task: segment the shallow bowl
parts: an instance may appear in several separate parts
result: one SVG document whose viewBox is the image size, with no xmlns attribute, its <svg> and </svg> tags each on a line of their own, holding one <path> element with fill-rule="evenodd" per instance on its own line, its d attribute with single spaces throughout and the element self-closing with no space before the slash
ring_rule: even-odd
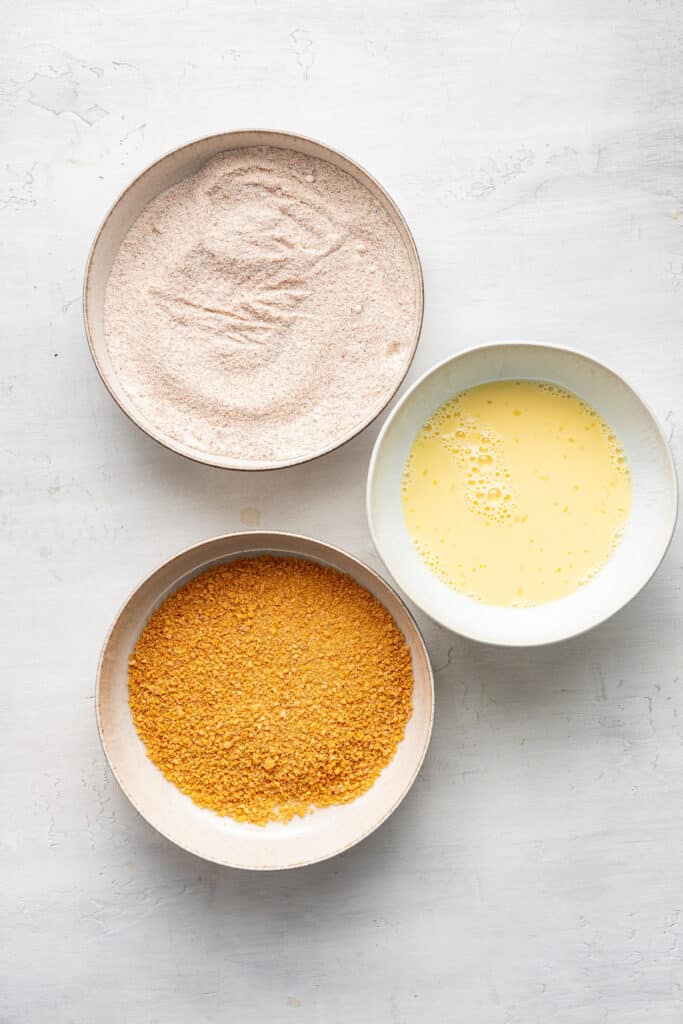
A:
<svg viewBox="0 0 683 1024">
<path fill-rule="evenodd" d="M 83 304 L 85 331 L 92 356 L 103 383 L 123 412 L 148 435 L 171 450 L 196 461 L 222 468 L 249 470 L 275 469 L 310 461 L 345 444 L 367 427 L 384 409 L 400 386 L 412 362 L 421 331 L 424 297 L 421 265 L 413 237 L 399 209 L 379 183 L 348 157 L 316 141 L 297 135 L 274 131 L 233 131 L 199 139 L 172 151 L 155 162 L 134 179 L 111 207 L 96 235 L 89 254 L 84 277 Z M 416 299 L 415 315 L 411 327 L 411 338 L 403 367 L 378 405 L 367 409 L 366 415 L 343 436 L 313 452 L 279 460 L 239 459 L 193 448 L 165 434 L 138 409 L 120 383 L 109 355 L 104 329 L 104 299 L 111 268 L 127 232 L 149 202 L 178 182 L 197 173 L 206 162 L 218 154 L 233 149 L 263 145 L 292 150 L 326 161 L 343 170 L 368 190 L 394 224 L 404 242 L 411 263 Z"/>
<path fill-rule="evenodd" d="M 370 465 L 367 489 L 367 508 L 370 528 L 377 550 L 399 587 L 431 618 L 453 631 L 478 641 L 511 646 L 539 645 L 569 638 L 602 622 L 630 601 L 650 579 L 664 556 L 673 532 L 677 511 L 677 483 L 672 458 L 660 426 L 646 404 L 617 373 L 583 353 L 542 344 L 508 342 L 477 347 L 448 358 L 417 381 L 392 412 L 375 443 Z M 632 478 L 632 508 L 621 542 L 603 570 L 577 592 L 563 599 L 531 608 L 510 608 L 487 605 L 452 590 L 429 570 L 415 550 L 404 523 L 401 502 L 401 481 L 406 459 L 419 428 L 442 403 L 460 391 L 488 381 L 517 378 L 550 381 L 572 391 L 592 405 L 616 433 L 628 457 Z"/>
<path fill-rule="evenodd" d="M 99 732 L 110 767 L 124 793 L 142 816 L 161 833 L 182 848 L 208 860 L 233 867 L 253 869 L 275 869 L 295 867 L 326 859 L 349 848 L 375 830 L 396 808 L 410 788 L 424 759 L 431 734 L 434 703 L 434 684 L 428 654 L 418 626 L 398 595 L 366 565 L 339 549 L 308 538 L 283 533 L 257 532 L 234 534 L 209 540 L 186 550 L 167 561 L 138 586 L 119 613 L 104 644 L 98 669 L 96 702 Z M 263 827 L 235 821 L 199 807 L 173 785 L 148 758 L 133 721 L 128 700 L 128 660 L 141 631 L 152 612 L 175 590 L 208 567 L 248 556 L 266 554 L 294 556 L 329 566 L 353 577 L 385 606 L 402 632 L 411 650 L 414 679 L 412 716 L 395 755 L 370 790 L 351 803 L 323 808 L 284 824 L 273 822 Z"/>
</svg>

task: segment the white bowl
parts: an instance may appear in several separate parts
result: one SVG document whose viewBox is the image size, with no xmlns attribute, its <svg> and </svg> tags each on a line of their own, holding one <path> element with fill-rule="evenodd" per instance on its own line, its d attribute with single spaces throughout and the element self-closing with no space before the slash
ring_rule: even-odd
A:
<svg viewBox="0 0 683 1024">
<path fill-rule="evenodd" d="M 186 549 L 158 568 L 135 590 L 118 615 L 105 642 L 98 670 L 96 705 L 101 740 L 113 774 L 129 800 L 146 820 L 168 839 L 196 855 L 221 864 L 250 869 L 294 868 L 336 855 L 366 837 L 392 813 L 409 790 L 424 759 L 431 734 L 434 703 L 433 677 L 427 650 L 416 623 L 398 595 L 368 567 L 343 551 L 311 539 L 284 533 L 245 532 L 216 538 Z M 260 553 L 294 556 L 327 565 L 352 576 L 385 606 L 402 632 L 411 651 L 414 678 L 412 715 L 395 756 L 370 789 L 352 803 L 324 808 L 284 824 L 273 822 L 264 827 L 239 822 L 199 807 L 171 783 L 149 759 L 133 723 L 128 698 L 128 660 L 139 635 L 150 614 L 175 590 L 209 566 Z"/>
<path fill-rule="evenodd" d="M 503 342 L 470 349 L 449 358 L 426 373 L 404 396 L 385 424 L 375 444 L 369 468 L 367 506 L 370 529 L 379 554 L 401 589 L 428 615 L 443 626 L 472 639 L 493 644 L 514 646 L 537 645 L 566 639 L 601 623 L 631 600 L 650 579 L 665 554 L 673 532 L 677 511 L 677 482 L 671 454 L 655 417 L 639 396 L 615 372 L 586 355 L 569 349 L 534 343 Z M 577 593 L 550 603 L 531 608 L 507 608 L 483 604 L 452 590 L 429 570 L 415 550 L 404 523 L 401 502 L 401 479 L 406 460 L 419 427 L 443 402 L 462 390 L 487 381 L 518 378 L 552 381 L 576 393 L 593 406 L 616 432 L 630 463 L 633 490 L 632 509 L 621 543 L 603 570 Z"/>
</svg>

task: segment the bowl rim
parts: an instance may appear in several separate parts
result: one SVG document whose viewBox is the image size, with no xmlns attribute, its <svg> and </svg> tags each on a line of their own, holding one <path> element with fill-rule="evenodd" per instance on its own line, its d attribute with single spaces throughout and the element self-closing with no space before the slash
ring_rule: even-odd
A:
<svg viewBox="0 0 683 1024">
<path fill-rule="evenodd" d="M 444 617 L 424 609 L 408 590 L 397 584 L 410 600 L 430 619 L 451 632 L 476 642 L 504 648 L 541 647 L 563 642 L 586 633 L 607 621 L 629 604 L 651 580 L 661 565 L 670 547 L 677 523 L 679 507 L 679 489 L 676 467 L 670 447 L 658 418 L 649 404 L 635 387 L 615 369 L 583 350 L 574 347 L 524 339 L 518 340 L 504 339 L 470 346 L 445 358 L 424 372 L 401 397 L 385 421 L 374 444 L 369 464 L 366 485 L 366 513 L 373 544 L 384 566 L 394 579 L 392 569 L 386 558 L 372 512 L 372 492 L 376 468 L 386 435 L 400 410 L 427 379 L 437 374 L 447 365 L 481 350 L 520 347 L 549 350 L 585 360 L 616 378 L 629 389 L 647 412 L 655 428 L 660 447 L 664 453 L 666 469 L 670 484 L 672 500 L 669 514 L 668 535 L 659 558 L 646 577 L 640 579 L 626 594 L 619 606 L 595 619 L 590 625 L 562 630 L 547 640 L 504 642 L 488 636 L 477 635 L 474 631 L 458 629 Z"/>
<path fill-rule="evenodd" d="M 399 206 L 377 179 L 360 164 L 340 150 L 311 137 L 277 129 L 233 129 L 200 136 L 167 151 L 136 174 L 114 199 L 99 225 L 90 246 L 84 270 L 81 298 L 84 328 L 90 354 L 101 381 L 111 397 L 130 422 L 159 445 L 191 461 L 221 469 L 255 472 L 283 469 L 313 461 L 346 445 L 361 433 L 381 415 L 397 394 L 410 370 L 420 341 L 424 320 L 425 295 L 423 270 L 419 253 L 413 234 Z M 278 148 L 295 148 L 276 145 L 276 140 L 294 143 L 303 142 L 320 148 L 348 163 L 373 185 L 394 215 L 403 232 L 415 264 L 416 274 L 416 295 L 418 306 L 414 335 L 403 371 L 379 406 L 374 408 L 367 417 L 339 440 L 314 453 L 295 458 L 252 464 L 235 459 L 225 459 L 197 450 L 196 454 L 137 417 L 134 407 L 120 400 L 109 380 L 109 375 L 99 360 L 90 325 L 90 306 L 88 298 L 94 257 L 101 238 L 114 212 L 124 198 L 148 172 L 166 160 L 203 142 L 251 134 L 266 136 L 271 140 L 249 145 L 274 145 Z"/>
<path fill-rule="evenodd" d="M 321 862 L 345 852 L 365 839 L 380 827 L 395 811 L 411 789 L 422 767 L 431 741 L 435 712 L 435 676 L 428 649 L 421 629 L 401 594 L 381 575 L 360 559 L 339 547 L 306 535 L 274 530 L 254 530 L 215 535 L 185 547 L 161 562 L 134 586 L 118 609 L 107 631 L 98 657 L 94 697 L 95 713 L 100 744 L 111 773 L 119 788 L 137 813 L 148 825 L 174 845 L 208 862 L 243 870 L 268 871 L 288 870 Z M 210 857 L 170 834 L 150 819 L 125 784 L 108 750 L 101 708 L 103 665 L 113 634 L 125 610 L 141 588 L 170 563 L 214 542 L 241 539 L 245 541 L 245 549 L 234 552 L 237 558 L 261 551 L 267 553 L 267 543 L 270 538 L 292 542 L 293 548 L 289 553 L 297 557 L 306 558 L 297 548 L 302 542 L 333 553 L 359 566 L 393 595 L 414 629 L 416 642 L 424 658 L 429 694 L 429 720 L 423 743 L 412 772 L 398 796 L 382 815 L 357 837 L 329 852 L 311 859 L 306 858 L 283 865 L 257 865 Z M 249 546 L 249 538 L 261 538 L 255 547 Z M 333 565 L 337 572 L 346 571 Z"/>
</svg>

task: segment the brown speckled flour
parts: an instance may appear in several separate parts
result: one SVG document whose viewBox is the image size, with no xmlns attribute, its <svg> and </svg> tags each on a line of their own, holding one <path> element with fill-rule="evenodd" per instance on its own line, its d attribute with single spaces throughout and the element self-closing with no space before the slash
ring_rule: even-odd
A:
<svg viewBox="0 0 683 1024">
<path fill-rule="evenodd" d="M 143 417 L 159 431 L 199 451 L 252 461 L 297 459 L 336 443 L 377 410 L 405 371 L 418 314 L 417 284 L 407 249 L 393 222 L 367 189 L 332 164 L 289 150 L 260 146 L 225 152 L 150 203 L 129 231 L 114 262 L 105 296 L 105 328 L 110 355 L 119 380 Z"/>
</svg>

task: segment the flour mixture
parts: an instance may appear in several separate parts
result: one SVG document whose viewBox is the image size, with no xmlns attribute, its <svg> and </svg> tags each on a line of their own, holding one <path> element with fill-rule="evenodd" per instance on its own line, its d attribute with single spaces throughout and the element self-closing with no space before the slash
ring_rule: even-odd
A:
<svg viewBox="0 0 683 1024">
<path fill-rule="evenodd" d="M 287 149 L 260 147 L 230 150 L 212 159 L 194 176 L 170 188 L 148 205 L 123 240 L 111 272 L 105 297 L 105 330 L 112 363 L 120 382 L 145 420 L 160 432 L 200 452 L 257 462 L 298 459 L 335 445 L 378 410 L 401 379 L 409 360 L 419 312 L 419 283 L 409 252 L 394 222 L 367 189 L 333 164 Z"/>
</svg>

